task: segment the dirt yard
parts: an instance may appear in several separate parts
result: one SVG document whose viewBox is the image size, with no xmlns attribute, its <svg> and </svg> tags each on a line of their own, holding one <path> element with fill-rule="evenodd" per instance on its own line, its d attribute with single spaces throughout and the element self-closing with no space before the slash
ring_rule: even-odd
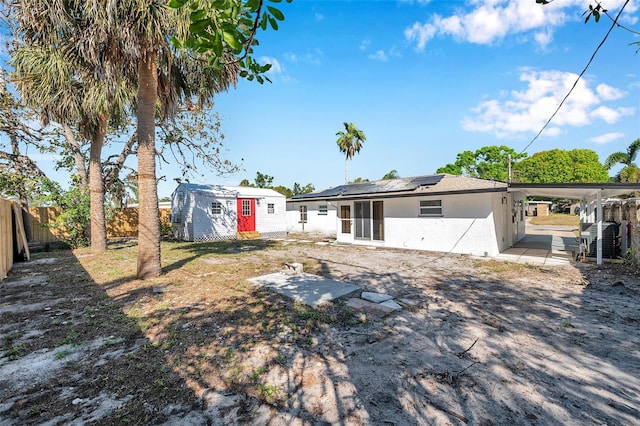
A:
<svg viewBox="0 0 640 426">
<path fill-rule="evenodd" d="M 638 424 L 640 404 L 640 279 L 620 265 L 585 265 L 545 268 L 452 255 L 319 244 L 295 241 L 250 241 L 205 244 L 165 243 L 163 253 L 165 276 L 151 281 L 135 281 L 135 243 L 115 244 L 102 256 L 85 250 L 38 253 L 33 261 L 15 265 L 8 279 L 0 283 L 0 425 L 164 424 L 359 425 Z M 305 271 L 360 285 L 363 290 L 390 294 L 406 303 L 402 311 L 376 318 L 350 309 L 343 300 L 320 309 L 306 307 L 247 283 L 247 278 L 278 271 L 289 261 L 303 262 Z"/>
</svg>

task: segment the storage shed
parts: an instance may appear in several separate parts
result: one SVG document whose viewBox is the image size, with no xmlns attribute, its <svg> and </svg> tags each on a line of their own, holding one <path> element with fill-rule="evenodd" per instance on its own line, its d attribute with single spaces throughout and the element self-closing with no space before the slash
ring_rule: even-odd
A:
<svg viewBox="0 0 640 426">
<path fill-rule="evenodd" d="M 272 189 L 181 183 L 172 194 L 171 209 L 171 220 L 175 238 L 187 241 L 209 241 L 214 240 L 271 237 L 281 237 L 286 235 L 286 197 Z"/>
</svg>

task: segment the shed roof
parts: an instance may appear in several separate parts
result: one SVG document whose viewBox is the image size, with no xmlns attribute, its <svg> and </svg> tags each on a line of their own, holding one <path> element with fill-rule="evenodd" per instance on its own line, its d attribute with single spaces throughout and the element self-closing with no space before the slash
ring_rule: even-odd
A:
<svg viewBox="0 0 640 426">
<path fill-rule="evenodd" d="M 321 191 L 305 194 L 300 194 L 291 198 L 292 201 L 328 200 L 335 199 L 359 199 L 373 197 L 379 198 L 388 197 L 398 197 L 422 195 L 440 195 L 454 193 L 491 192 L 507 191 L 507 184 L 502 182 L 445 174 L 436 174 L 413 177 L 383 180 L 337 186 Z"/>
<path fill-rule="evenodd" d="M 284 198 L 285 196 L 271 189 L 263 188 L 246 187 L 238 186 L 214 185 L 187 183 L 180 183 L 175 191 L 183 190 L 183 191 L 188 192 L 204 194 L 222 197 L 247 197 L 251 198 L 262 197 L 280 197 Z"/>
</svg>

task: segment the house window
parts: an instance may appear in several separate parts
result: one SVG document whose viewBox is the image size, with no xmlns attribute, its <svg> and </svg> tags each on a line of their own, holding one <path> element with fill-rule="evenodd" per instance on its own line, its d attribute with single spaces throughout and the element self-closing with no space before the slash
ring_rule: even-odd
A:
<svg viewBox="0 0 640 426">
<path fill-rule="evenodd" d="M 443 216 L 442 204 L 442 200 L 421 200 L 420 205 L 419 216 Z"/>
<path fill-rule="evenodd" d="M 300 217 L 300 222 L 302 223 L 306 223 L 307 221 L 307 207 L 306 205 L 302 205 L 299 207 Z"/>
<path fill-rule="evenodd" d="M 220 202 L 216 201 L 217 202 L 212 202 L 211 206 L 213 215 L 221 215 L 222 213 L 222 205 Z"/>
<path fill-rule="evenodd" d="M 275 212 L 275 204 L 273 203 L 268 203 L 267 206 L 267 213 L 270 214 L 274 214 Z"/>
<path fill-rule="evenodd" d="M 251 216 L 251 200 L 242 200 L 242 216 Z"/>
<path fill-rule="evenodd" d="M 328 213 L 328 206 L 326 205 L 319 205 L 318 210 L 318 215 L 327 215 Z"/>
</svg>

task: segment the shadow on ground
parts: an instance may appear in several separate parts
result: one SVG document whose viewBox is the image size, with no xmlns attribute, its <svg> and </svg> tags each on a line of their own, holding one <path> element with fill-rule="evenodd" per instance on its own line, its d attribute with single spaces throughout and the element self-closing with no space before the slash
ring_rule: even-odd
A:
<svg viewBox="0 0 640 426">
<path fill-rule="evenodd" d="M 612 267 L 548 268 L 477 261 L 462 256 L 333 246 L 325 247 L 267 242 L 263 245 L 178 244 L 165 246 L 165 276 L 149 283 L 126 278 L 130 253 L 122 250 L 123 259 L 78 256 L 89 271 L 102 277 L 97 284 L 70 252 L 57 252 L 53 263 L 19 266 L 2 285 L 0 335 L 5 353 L 0 360 L 0 424 L 37 424 L 53 419 L 63 422 L 80 419 L 95 423 L 247 424 L 531 424 L 586 423 L 631 424 L 640 416 L 639 304 L 640 288 L 637 278 Z M 247 278 L 271 272 L 292 258 L 305 263 L 305 270 L 407 300 L 404 310 L 381 319 L 350 310 L 342 300 L 321 308 L 310 308 L 246 283 Z M 19 382 L 19 362 L 31 367 L 31 381 Z M 114 264 L 123 265 L 119 275 L 109 276 Z M 48 372 L 32 367 L 45 358 Z"/>
</svg>

